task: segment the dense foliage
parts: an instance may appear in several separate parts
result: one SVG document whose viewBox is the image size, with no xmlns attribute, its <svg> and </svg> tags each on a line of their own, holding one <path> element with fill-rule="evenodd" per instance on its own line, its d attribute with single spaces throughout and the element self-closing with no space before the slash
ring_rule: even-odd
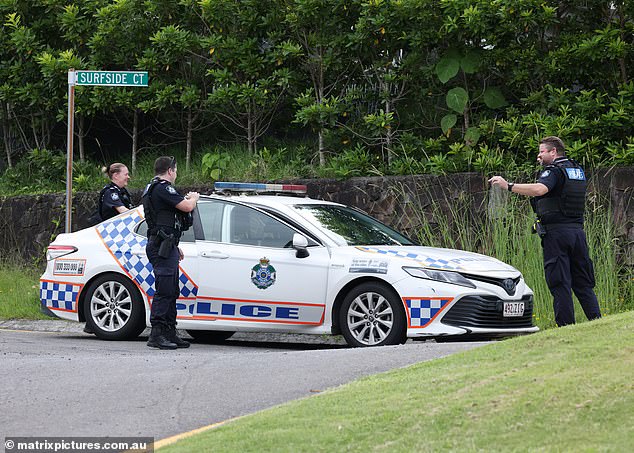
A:
<svg viewBox="0 0 634 453">
<path fill-rule="evenodd" d="M 3 132 L 5 166 L 32 169 L 37 163 L 19 163 L 28 155 L 49 159 L 65 146 L 68 69 L 149 70 L 149 88 L 76 87 L 76 142 L 80 162 L 104 160 L 90 125 L 105 121 L 129 138 L 129 146 L 118 157 L 135 169 L 141 150 L 181 147 L 188 167 L 195 156 L 211 178 L 227 163 L 208 143 L 241 143 L 255 160 L 274 156 L 289 161 L 300 147 L 303 160 L 297 162 L 303 176 L 315 175 L 315 168 L 330 168 L 339 177 L 371 172 L 394 173 L 519 170 L 534 162 L 537 141 L 542 135 L 557 134 L 568 143 L 571 155 L 588 166 L 634 164 L 634 85 L 630 72 L 634 64 L 634 1 L 475 0 L 143 0 L 0 0 L 0 120 Z"/>
</svg>

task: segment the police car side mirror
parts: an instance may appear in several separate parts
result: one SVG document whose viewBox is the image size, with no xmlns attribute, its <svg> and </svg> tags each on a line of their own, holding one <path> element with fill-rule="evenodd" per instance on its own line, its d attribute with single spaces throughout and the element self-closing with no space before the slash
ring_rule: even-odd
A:
<svg viewBox="0 0 634 453">
<path fill-rule="evenodd" d="M 307 249 L 308 241 L 306 237 L 296 232 L 293 236 L 292 246 L 296 251 L 296 258 L 305 258 L 309 256 L 309 253 Z"/>
</svg>

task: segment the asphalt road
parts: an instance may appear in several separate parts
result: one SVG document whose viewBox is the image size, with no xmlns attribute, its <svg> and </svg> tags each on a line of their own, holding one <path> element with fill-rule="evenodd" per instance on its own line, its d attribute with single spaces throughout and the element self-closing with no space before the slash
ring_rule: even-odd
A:
<svg viewBox="0 0 634 453">
<path fill-rule="evenodd" d="M 222 345 L 193 344 L 191 348 L 174 351 L 160 351 L 146 348 L 145 337 L 129 342 L 106 342 L 82 333 L 80 324 L 59 321 L 42 322 L 16 326 L 6 322 L 0 324 L 0 436 L 148 436 L 157 440 L 241 415 L 248 414 L 292 400 L 306 397 L 365 376 L 444 356 L 485 344 L 481 343 L 461 343 L 409 342 L 399 346 L 357 349 L 348 348 L 339 338 L 290 335 L 239 334 Z M 33 328 L 40 331 L 7 330 Z"/>
</svg>

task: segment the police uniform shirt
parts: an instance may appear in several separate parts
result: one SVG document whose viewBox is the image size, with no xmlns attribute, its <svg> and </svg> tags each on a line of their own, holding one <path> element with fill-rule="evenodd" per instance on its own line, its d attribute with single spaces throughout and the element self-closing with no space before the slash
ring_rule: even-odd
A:
<svg viewBox="0 0 634 453">
<path fill-rule="evenodd" d="M 155 209 L 158 210 L 167 205 L 175 211 L 178 210 L 174 207 L 185 199 L 169 182 L 162 180 L 153 190 L 151 194 L 152 202 Z"/>
<path fill-rule="evenodd" d="M 557 195 L 560 193 L 564 183 L 564 177 L 562 173 L 558 169 L 554 168 L 546 168 L 540 175 L 537 182 L 545 185 L 548 189 L 548 194 L 553 195 Z M 555 162 L 556 162 L 560 159 L 556 159 Z"/>
<path fill-rule="evenodd" d="M 105 220 L 118 214 L 118 211 L 114 208 L 119 207 L 131 208 L 131 198 L 129 192 L 124 188 L 119 188 L 115 183 L 110 183 L 105 189 L 102 199 L 102 204 L 101 208 L 102 214 L 102 218 Z"/>
<path fill-rule="evenodd" d="M 561 197 L 565 182 L 565 178 L 562 169 L 555 167 L 554 164 L 568 160 L 566 157 L 559 157 L 554 160 L 552 164 L 546 167 L 539 176 L 537 182 L 544 185 L 548 188 L 548 192 L 545 196 L 536 197 L 536 201 L 543 198 L 554 198 Z M 560 214 L 548 214 L 541 219 L 543 223 L 583 223 L 583 217 L 566 217 Z"/>
</svg>

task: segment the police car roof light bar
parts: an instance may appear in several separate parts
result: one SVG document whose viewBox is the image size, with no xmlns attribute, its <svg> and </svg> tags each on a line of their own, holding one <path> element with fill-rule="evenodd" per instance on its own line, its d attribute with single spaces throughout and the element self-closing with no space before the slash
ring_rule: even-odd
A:
<svg viewBox="0 0 634 453">
<path fill-rule="evenodd" d="M 214 182 L 214 190 L 219 191 L 253 192 L 275 192 L 298 193 L 305 194 L 307 191 L 307 185 L 281 184 L 250 183 L 228 182 Z"/>
</svg>

